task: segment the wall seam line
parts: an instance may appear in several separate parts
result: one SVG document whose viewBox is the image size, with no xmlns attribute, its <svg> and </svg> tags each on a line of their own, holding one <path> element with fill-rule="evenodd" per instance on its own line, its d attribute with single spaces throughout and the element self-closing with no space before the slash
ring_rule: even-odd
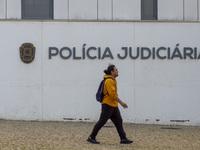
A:
<svg viewBox="0 0 200 150">
<path fill-rule="evenodd" d="M 135 84 L 136 78 L 135 67 L 136 65 L 135 64 L 136 62 L 134 58 L 134 104 L 133 102 L 134 106 L 134 113 L 133 117 L 134 123 L 136 123 L 135 119 L 136 121 L 135 117 L 136 119 L 135 115 L 136 117 L 136 105 L 135 107 L 136 101 L 136 95 L 135 97 L 136 93 L 135 91 L 136 91 L 135 87 L 136 88 Z M 134 23 L 134 43 L 133 41 L 134 45 L 134 49 L 135 47 L 135 33 L 136 35 L 135 30 L 136 23 Z"/>
<path fill-rule="evenodd" d="M 69 3 L 70 5 L 69 0 L 68 1 L 68 21 L 69 19 L 69 15 L 70 11 L 69 10 L 70 8 Z"/>
<path fill-rule="evenodd" d="M 5 10 L 6 8 L 5 14 L 6 16 L 5 17 L 7 20 L 7 0 L 5 2 Z"/>
<path fill-rule="evenodd" d="M 185 0 L 183 0 L 183 20 L 185 20 Z"/>
<path fill-rule="evenodd" d="M 199 19 L 199 0 L 197 0 L 197 22 Z"/>
<path fill-rule="evenodd" d="M 99 1 L 97 0 L 97 20 L 99 20 L 99 16 L 98 9 Z"/>
<path fill-rule="evenodd" d="M 114 11 L 113 13 L 114 9 L 113 2 L 114 4 L 113 0 L 111 2 L 111 7 L 112 11 L 111 9 L 112 13 L 112 21 L 114 19 L 113 14 L 114 16 Z"/>
<path fill-rule="evenodd" d="M 42 67 L 42 72 L 41 70 L 42 74 L 41 72 L 42 76 L 41 83 L 42 99 L 42 122 L 44 118 L 44 65 L 43 67 L 44 63 L 44 58 L 43 43 L 43 23 L 45 22 L 41 22 L 41 46 L 42 50 L 41 48 L 42 54 L 42 63 L 41 61 L 42 65 L 41 63 Z"/>
</svg>

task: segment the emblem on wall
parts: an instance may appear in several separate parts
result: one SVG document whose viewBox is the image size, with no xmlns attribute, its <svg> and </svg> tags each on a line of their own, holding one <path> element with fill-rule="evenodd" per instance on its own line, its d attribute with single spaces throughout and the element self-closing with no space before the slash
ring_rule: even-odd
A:
<svg viewBox="0 0 200 150">
<path fill-rule="evenodd" d="M 24 43 L 20 48 L 20 55 L 21 59 L 24 63 L 28 63 L 27 64 L 32 62 L 34 60 L 35 56 L 35 50 L 36 50 L 33 44 L 29 43 Z"/>
</svg>

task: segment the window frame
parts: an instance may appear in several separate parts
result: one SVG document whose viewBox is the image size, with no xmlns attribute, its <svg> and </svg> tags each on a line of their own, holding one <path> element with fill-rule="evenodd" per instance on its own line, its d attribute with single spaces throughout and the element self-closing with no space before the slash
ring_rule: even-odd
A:
<svg viewBox="0 0 200 150">
<path fill-rule="evenodd" d="M 49 7 L 50 11 L 50 17 L 26 17 L 25 14 L 25 0 L 21 0 L 21 15 L 22 17 L 20 18 L 25 19 L 38 20 L 38 19 L 41 20 L 49 20 L 54 19 L 54 15 L 53 17 L 54 13 L 54 0 L 50 0 L 50 9 Z"/>
<path fill-rule="evenodd" d="M 148 18 L 144 16 L 144 1 L 146 0 L 141 0 L 141 20 L 158 20 L 158 0 L 153 0 L 153 3 L 156 3 L 154 4 L 153 5 L 154 8 L 153 9 L 153 17 L 152 18 Z"/>
</svg>

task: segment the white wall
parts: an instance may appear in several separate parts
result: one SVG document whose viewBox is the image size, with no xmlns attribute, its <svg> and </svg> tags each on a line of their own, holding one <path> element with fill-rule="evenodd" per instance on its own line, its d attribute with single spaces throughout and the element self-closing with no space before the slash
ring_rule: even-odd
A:
<svg viewBox="0 0 200 150">
<path fill-rule="evenodd" d="M 7 0 L 7 19 L 21 19 L 21 1 L 17 0 Z"/>
<path fill-rule="evenodd" d="M 0 99 L 1 103 L 0 110 L 0 118 L 13 119 L 38 120 L 42 119 L 42 84 L 42 48 L 41 23 L 33 22 L 0 22 L 0 33 L 1 45 L 0 52 L 1 50 L 0 63 L 1 72 L 0 83 Z M 19 48 L 22 44 L 27 42 L 32 42 L 37 48 L 35 60 L 32 64 L 26 65 L 20 61 L 20 57 Z"/>
<path fill-rule="evenodd" d="M 140 58 L 133 60 L 128 57 L 122 60 L 117 57 L 118 53 L 123 54 L 121 47 L 127 46 L 135 48 L 138 47 L 169 47 L 173 50 L 178 42 L 179 48 L 182 52 L 183 47 L 197 47 L 200 53 L 199 40 L 199 23 L 160 23 L 106 22 L 51 22 L 5 21 L 0 23 L 1 52 L 0 59 L 1 76 L 0 77 L 0 118 L 11 119 L 36 120 L 57 120 L 61 121 L 65 118 L 85 119 L 94 120 L 98 119 L 100 111 L 100 104 L 95 101 L 95 93 L 103 75 L 103 70 L 107 68 L 108 63 L 114 63 L 119 69 L 118 85 L 119 97 L 129 105 L 129 108 L 124 110 L 120 105 L 121 112 L 125 122 L 144 123 L 175 124 L 170 120 L 190 120 L 179 124 L 192 125 L 199 125 L 200 121 L 199 118 L 200 112 L 198 107 L 200 103 L 199 98 L 200 81 L 199 60 L 193 60 L 189 58 L 185 60 L 177 58 L 170 60 L 151 59 L 141 60 Z M 97 47 L 101 47 L 102 51 L 108 46 L 113 54 L 114 59 L 106 58 L 104 60 L 98 59 L 92 60 L 88 58 L 78 60 L 70 59 L 64 60 L 58 55 L 49 59 L 48 53 L 49 47 L 56 47 L 60 49 L 63 47 L 76 47 L 76 56 L 81 56 L 84 43 L 86 49 L 92 46 Z M 30 64 L 25 64 L 20 60 L 19 47 L 26 42 L 32 43 L 36 48 L 36 56 L 34 61 Z M 91 55 L 97 55 L 97 51 L 92 51 Z M 67 53 L 62 54 L 67 55 Z"/>
<path fill-rule="evenodd" d="M 59 57 L 61 56 L 53 57 L 51 60 L 47 59 L 49 46 L 56 47 L 60 49 L 65 46 L 72 47 L 76 46 L 78 51 L 77 54 L 80 55 L 84 43 L 86 48 L 93 46 L 96 47 L 102 47 L 102 50 L 109 46 L 112 50 L 115 55 L 117 49 L 124 45 L 131 45 L 130 39 L 134 38 L 134 26 L 131 24 L 109 23 L 85 23 L 81 22 L 77 23 L 55 23 L 51 22 L 53 23 L 44 24 L 44 37 L 50 37 L 44 39 L 44 44 L 46 51 L 44 51 L 44 55 L 46 59 L 44 57 L 44 96 L 44 119 L 48 120 L 51 119 L 55 120 L 65 118 L 86 118 L 97 119 L 99 114 L 100 104 L 96 102 L 95 97 L 95 93 L 99 83 L 103 78 L 103 71 L 107 66 L 111 62 L 123 65 L 127 62 L 118 62 L 117 59 L 111 61 L 110 59 L 100 60 L 91 60 L 87 58 L 84 60 L 72 60 L 74 59 L 64 60 Z M 119 30 L 125 27 L 131 30 Z M 123 83 L 125 84 L 129 84 L 129 79 Z M 130 76 L 125 78 L 128 79 L 133 77 Z M 96 55 L 95 51 L 92 55 Z"/>
<path fill-rule="evenodd" d="M 141 20 L 141 0 L 84 0 L 55 0 L 54 3 L 54 12 L 53 10 L 55 20 L 59 19 L 60 20 L 118 20 L 130 20 L 134 21 Z M 161 1 L 158 1 L 158 20 L 173 21 L 195 21 L 199 20 L 200 13 L 199 10 L 200 7 L 199 0 L 165 0 Z M 0 0 L 0 19 L 21 19 L 21 0 Z"/>
<path fill-rule="evenodd" d="M 135 80 L 135 109 L 136 122 L 144 122 L 145 118 L 150 120 L 146 122 L 156 122 L 156 118 L 157 119 L 164 123 L 168 123 L 172 120 L 190 120 L 189 124 L 199 124 L 199 112 L 197 103 L 199 103 L 199 98 L 198 90 L 200 85 L 199 82 L 199 75 L 198 66 L 200 62 L 197 60 L 185 60 L 176 59 L 172 60 L 158 60 L 154 61 L 150 60 L 144 61 L 135 61 L 135 71 L 136 75 Z M 198 48 L 199 33 L 198 28 L 199 24 L 185 23 L 178 24 L 166 23 L 137 23 L 135 26 L 136 33 L 135 34 L 135 45 L 139 46 L 142 45 L 146 45 L 147 47 L 163 45 L 167 45 L 172 48 L 176 48 L 175 47 L 178 42 L 180 50 L 184 47 L 195 47 L 196 44 Z"/>
<path fill-rule="evenodd" d="M 54 2 L 54 9 L 53 14 L 54 12 L 54 19 L 66 19 L 64 20 L 69 19 L 69 0 L 57 0 L 55 1 Z"/>
<path fill-rule="evenodd" d="M 113 3 L 113 19 L 116 20 L 141 20 L 141 1 L 139 0 L 114 0 Z"/>
<path fill-rule="evenodd" d="M 184 20 L 190 21 L 194 20 L 198 20 L 197 16 L 198 12 L 197 13 L 198 9 L 198 0 L 184 0 Z"/>
<path fill-rule="evenodd" d="M 113 18 L 113 6 L 112 8 L 113 1 L 111 0 L 98 0 L 98 19 L 101 20 L 112 20 Z"/>
<path fill-rule="evenodd" d="M 0 3 L 0 19 L 6 19 L 6 1 L 5 0 L 1 0 Z"/>
<path fill-rule="evenodd" d="M 82 20 L 80 19 L 87 20 L 96 20 L 97 18 L 97 0 L 69 0 L 69 6 L 70 4 L 69 13 L 69 19 L 74 20 Z"/>
<path fill-rule="evenodd" d="M 183 19 L 183 0 L 160 0 L 162 1 L 158 1 L 158 20 L 165 20 L 182 21 Z"/>
</svg>

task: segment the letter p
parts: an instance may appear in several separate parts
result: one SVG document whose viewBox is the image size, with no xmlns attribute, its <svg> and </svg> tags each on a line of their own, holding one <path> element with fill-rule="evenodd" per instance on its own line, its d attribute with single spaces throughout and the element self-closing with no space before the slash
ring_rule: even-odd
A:
<svg viewBox="0 0 200 150">
<path fill-rule="evenodd" d="M 59 48 L 53 47 L 49 47 L 49 58 L 50 60 L 52 56 L 54 56 L 58 55 L 59 50 L 57 49 Z"/>
</svg>

